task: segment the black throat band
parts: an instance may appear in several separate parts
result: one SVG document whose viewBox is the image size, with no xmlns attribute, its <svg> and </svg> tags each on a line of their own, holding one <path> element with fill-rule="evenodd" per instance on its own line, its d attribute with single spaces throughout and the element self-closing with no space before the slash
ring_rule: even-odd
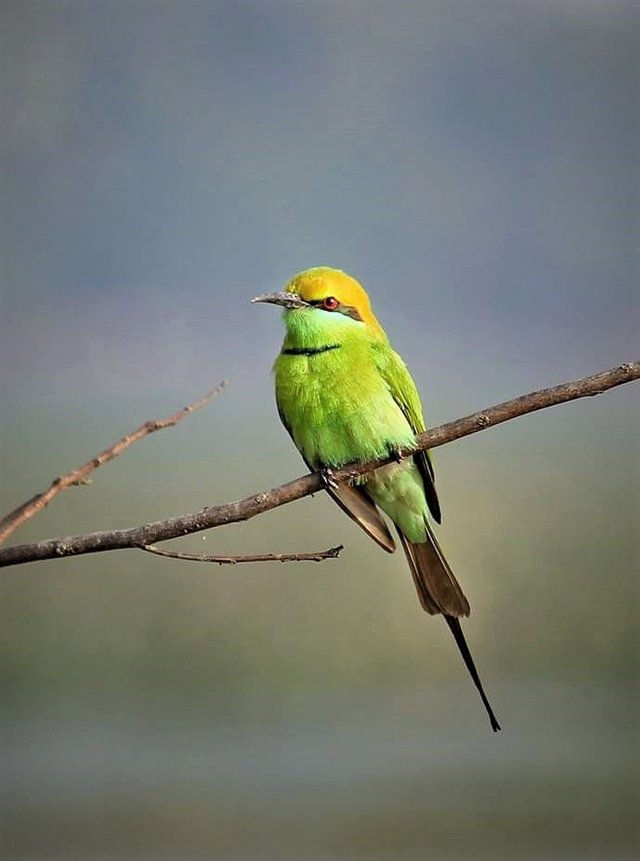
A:
<svg viewBox="0 0 640 861">
<path fill-rule="evenodd" d="M 311 356 L 320 354 L 332 350 L 337 349 L 342 345 L 336 344 L 331 345 L 326 345 L 314 348 L 288 348 L 280 350 L 282 355 L 301 356 Z"/>
</svg>

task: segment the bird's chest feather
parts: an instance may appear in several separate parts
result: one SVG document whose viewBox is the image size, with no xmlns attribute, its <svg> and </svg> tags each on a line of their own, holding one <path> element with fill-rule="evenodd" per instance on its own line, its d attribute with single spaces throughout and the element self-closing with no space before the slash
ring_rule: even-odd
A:
<svg viewBox="0 0 640 861">
<path fill-rule="evenodd" d="M 336 466 L 356 460 L 365 460 L 386 455 L 391 446 L 411 444 L 414 435 L 375 364 L 371 347 L 365 344 L 362 348 L 348 350 L 342 347 L 311 355 L 281 355 L 276 362 L 276 396 L 279 410 L 298 448 L 307 462 L 313 466 Z"/>
</svg>

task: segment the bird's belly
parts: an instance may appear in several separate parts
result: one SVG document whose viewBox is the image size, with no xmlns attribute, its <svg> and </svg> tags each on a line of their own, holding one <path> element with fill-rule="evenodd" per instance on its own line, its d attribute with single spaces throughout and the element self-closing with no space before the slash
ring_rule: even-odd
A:
<svg viewBox="0 0 640 861">
<path fill-rule="evenodd" d="M 392 463 L 378 470 L 367 479 L 367 492 L 374 501 L 391 519 L 412 542 L 420 543 L 426 539 L 426 529 L 427 507 L 423 482 L 418 469 L 411 457 L 399 463 Z"/>
</svg>

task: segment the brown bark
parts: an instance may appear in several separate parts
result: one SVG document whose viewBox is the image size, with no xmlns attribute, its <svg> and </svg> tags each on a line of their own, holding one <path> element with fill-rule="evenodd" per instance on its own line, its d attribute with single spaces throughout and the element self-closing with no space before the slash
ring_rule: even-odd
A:
<svg viewBox="0 0 640 861">
<path fill-rule="evenodd" d="M 273 489 L 253 495 L 241 500 L 203 509 L 197 512 L 129 528 L 47 540 L 0 549 L 0 567 L 35 561 L 128 548 L 142 549 L 150 544 L 231 523 L 240 522 L 322 490 L 326 479 L 318 474 L 310 474 Z M 582 397 L 594 396 L 614 387 L 640 378 L 640 362 L 630 362 L 590 377 L 524 395 L 432 429 L 419 436 L 415 447 L 402 450 L 398 455 L 406 456 L 419 449 L 433 448 L 523 415 Z M 388 458 L 365 464 L 348 465 L 334 472 L 335 479 L 350 479 L 371 471 L 392 460 Z"/>
</svg>

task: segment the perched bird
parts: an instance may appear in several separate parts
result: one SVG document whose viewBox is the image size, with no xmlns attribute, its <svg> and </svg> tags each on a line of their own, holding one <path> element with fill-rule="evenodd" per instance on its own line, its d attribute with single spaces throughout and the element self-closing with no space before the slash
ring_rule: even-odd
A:
<svg viewBox="0 0 640 861">
<path fill-rule="evenodd" d="M 458 619 L 469 615 L 470 606 L 435 537 L 428 516 L 440 524 L 441 516 L 432 463 L 427 450 L 381 468 L 352 485 L 331 479 L 330 470 L 354 462 L 365 462 L 395 454 L 401 447 L 414 445 L 416 435 L 426 430 L 420 398 L 410 373 L 374 315 L 367 293 L 355 279 L 340 270 L 320 266 L 297 274 L 282 291 L 258 296 L 251 302 L 272 303 L 284 308 L 285 338 L 275 365 L 276 402 L 281 419 L 309 468 L 325 472 L 327 491 L 346 513 L 387 552 L 395 551 L 395 542 L 378 508 L 393 521 L 408 561 L 421 605 L 428 614 L 443 614 L 489 716 L 493 731 L 501 729 L 485 694 Z"/>
</svg>

